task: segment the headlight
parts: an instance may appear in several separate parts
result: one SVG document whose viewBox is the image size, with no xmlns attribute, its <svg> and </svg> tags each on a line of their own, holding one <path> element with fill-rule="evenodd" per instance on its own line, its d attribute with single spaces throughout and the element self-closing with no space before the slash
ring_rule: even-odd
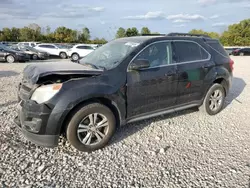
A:
<svg viewBox="0 0 250 188">
<path fill-rule="evenodd" d="M 31 100 L 33 100 L 37 102 L 39 104 L 43 103 L 49 100 L 55 95 L 59 92 L 62 86 L 62 84 L 49 84 L 51 85 L 46 85 L 38 87 L 32 95 Z"/>
</svg>

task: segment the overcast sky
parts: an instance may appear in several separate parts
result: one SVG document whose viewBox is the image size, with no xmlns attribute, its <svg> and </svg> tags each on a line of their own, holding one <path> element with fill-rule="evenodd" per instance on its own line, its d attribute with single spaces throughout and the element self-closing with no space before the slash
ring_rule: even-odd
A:
<svg viewBox="0 0 250 188">
<path fill-rule="evenodd" d="M 90 29 L 92 37 L 104 37 L 108 39 L 114 38 L 117 28 L 122 27 L 126 28 L 135 26 L 139 29 L 144 26 L 148 26 L 151 31 L 156 31 L 161 33 L 178 32 L 186 32 L 194 28 L 199 29 L 203 29 L 207 31 L 213 31 L 222 32 L 228 25 L 250 17 L 250 0 L 0 0 L 0 28 L 7 27 L 22 27 L 32 23 L 36 23 L 43 27 L 48 25 L 53 29 L 59 26 L 65 26 L 74 29 L 80 29 L 85 26 Z"/>
</svg>

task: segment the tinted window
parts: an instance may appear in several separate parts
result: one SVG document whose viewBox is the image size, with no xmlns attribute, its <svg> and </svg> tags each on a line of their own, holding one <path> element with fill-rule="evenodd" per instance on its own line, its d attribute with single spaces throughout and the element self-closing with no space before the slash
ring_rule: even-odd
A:
<svg viewBox="0 0 250 188">
<path fill-rule="evenodd" d="M 209 42 L 207 43 L 213 50 L 222 55 L 228 57 L 228 54 L 221 44 L 219 42 L 215 41 L 216 42 Z"/>
<path fill-rule="evenodd" d="M 80 49 L 94 49 L 90 46 L 78 46 L 75 48 Z"/>
<path fill-rule="evenodd" d="M 145 59 L 149 61 L 150 63 L 150 67 L 155 67 L 160 66 L 167 65 L 172 63 L 172 52 L 171 43 L 169 42 L 161 42 L 150 45 L 146 48 L 137 56 L 135 60 L 141 59 Z"/>
<path fill-rule="evenodd" d="M 175 49 L 176 52 L 175 57 L 177 62 L 187 62 L 201 60 L 207 59 L 209 58 L 209 54 L 201 47 L 196 43 L 192 42 L 186 42 L 182 41 L 178 42 L 179 41 L 175 42 L 174 41 Z"/>
<path fill-rule="evenodd" d="M 44 48 L 46 48 L 47 45 L 39 45 L 39 47 Z"/>
<path fill-rule="evenodd" d="M 39 47 L 46 48 L 56 48 L 52 45 L 39 45 Z"/>
</svg>

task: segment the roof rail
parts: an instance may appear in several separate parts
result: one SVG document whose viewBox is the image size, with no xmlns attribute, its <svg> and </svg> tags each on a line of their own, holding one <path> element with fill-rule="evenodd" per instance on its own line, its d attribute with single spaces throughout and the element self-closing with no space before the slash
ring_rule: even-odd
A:
<svg viewBox="0 0 250 188">
<path fill-rule="evenodd" d="M 212 38 L 210 36 L 203 34 L 197 34 L 183 33 L 170 33 L 166 36 L 190 36 L 201 37 Z"/>
<path fill-rule="evenodd" d="M 141 34 L 141 36 L 166 36 L 166 34 Z"/>
</svg>

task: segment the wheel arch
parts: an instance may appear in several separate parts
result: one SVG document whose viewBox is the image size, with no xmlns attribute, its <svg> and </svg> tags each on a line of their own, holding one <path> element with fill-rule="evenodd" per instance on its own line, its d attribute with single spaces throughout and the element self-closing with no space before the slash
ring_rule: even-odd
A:
<svg viewBox="0 0 250 188">
<path fill-rule="evenodd" d="M 108 107 L 113 113 L 115 117 L 116 121 L 116 125 L 119 126 L 121 123 L 122 122 L 121 113 L 116 103 L 113 101 L 107 98 L 103 97 L 94 97 L 96 98 L 92 98 L 82 101 L 74 106 L 66 115 L 63 121 L 62 120 L 62 125 L 60 131 L 61 134 L 66 132 L 65 131 L 67 126 L 74 113 L 82 107 L 82 106 L 87 105 L 93 103 L 99 103 L 104 105 Z"/>
</svg>

